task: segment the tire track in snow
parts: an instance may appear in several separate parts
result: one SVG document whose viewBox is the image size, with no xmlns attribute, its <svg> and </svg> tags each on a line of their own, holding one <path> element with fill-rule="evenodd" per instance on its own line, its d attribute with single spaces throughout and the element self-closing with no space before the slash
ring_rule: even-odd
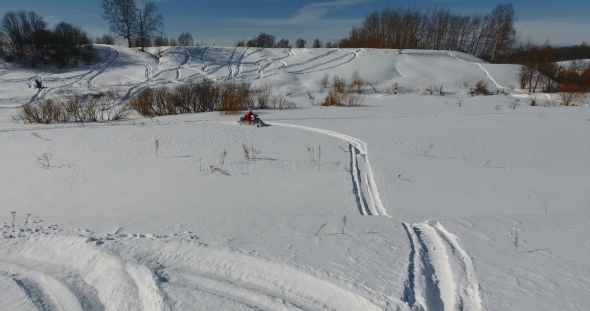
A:
<svg viewBox="0 0 590 311">
<path fill-rule="evenodd" d="M 229 249 L 211 247 L 183 241 L 163 241 L 132 238 L 122 235 L 118 241 L 103 240 L 95 244 L 96 239 L 85 239 L 54 235 L 49 237 L 40 237 L 19 241 L 10 248 L 8 256 L 33 264 L 24 265 L 18 279 L 28 292 L 29 301 L 38 305 L 41 310 L 158 310 L 171 310 L 174 305 L 186 302 L 186 291 L 208 293 L 259 310 L 381 310 L 386 306 L 397 306 L 398 310 L 405 305 L 402 301 L 359 288 L 352 283 L 345 283 L 344 287 L 331 281 L 330 276 L 319 277 L 282 262 L 262 259 Z M 76 271 L 97 293 L 103 306 L 85 308 L 81 297 L 71 287 L 60 285 L 59 281 L 50 278 L 46 281 L 32 270 L 41 268 L 45 271 L 56 270 L 65 272 Z M 15 271 L 5 264 L 0 267 L 0 271 Z M 201 305 L 197 299 L 195 307 Z M 34 282 L 27 281 L 35 276 Z M 0 254 L 3 260 L 6 254 Z"/>
<path fill-rule="evenodd" d="M 461 59 L 455 54 L 449 51 L 445 52 L 452 57 L 462 62 L 468 63 L 470 64 L 474 64 L 480 68 L 484 73 L 491 81 L 497 88 L 502 89 L 509 89 L 509 88 L 502 86 L 496 82 L 496 81 L 488 71 L 483 67 L 481 63 L 477 62 L 469 62 L 465 60 Z"/>
<path fill-rule="evenodd" d="M 447 232 L 439 222 L 431 223 L 426 222 L 412 225 L 402 223 L 410 241 L 410 252 L 408 268 L 408 278 L 406 282 L 404 293 L 404 300 L 412 307 L 422 310 L 460 310 L 483 311 L 482 302 L 473 264 L 470 257 L 460 247 L 455 236 Z"/>
<path fill-rule="evenodd" d="M 359 139 L 340 133 L 322 129 L 298 125 L 278 123 L 267 123 L 270 125 L 280 126 L 301 129 L 315 132 L 331 136 L 345 141 L 349 143 L 349 149 L 351 152 L 351 174 L 353 174 L 353 181 L 358 204 L 362 215 L 389 216 L 382 203 L 380 197 L 369 160 L 367 152 L 367 146 L 365 142 Z M 359 158 L 365 169 L 361 177 L 361 170 L 359 166 Z"/>
<path fill-rule="evenodd" d="M 87 84 L 94 87 L 93 80 L 105 71 L 118 59 L 120 55 L 120 51 L 114 47 L 108 46 L 109 50 L 109 54 L 107 55 L 107 59 L 109 59 L 114 50 L 115 54 L 115 57 L 109 61 L 106 61 L 103 67 L 94 75 L 88 80 Z"/>
<path fill-rule="evenodd" d="M 320 71 L 324 71 L 326 70 L 335 68 L 351 62 L 358 57 L 358 56 L 357 52 L 351 52 L 323 62 L 319 63 L 307 68 L 296 71 L 292 71 L 287 73 L 298 74 L 305 74 Z M 338 64 L 325 68 L 317 68 L 319 67 L 336 62 L 347 57 L 350 57 L 352 54 L 352 58 L 342 63 Z"/>
<path fill-rule="evenodd" d="M 78 277 L 74 278 L 69 274 L 67 279 L 62 279 L 43 272 L 39 271 L 37 267 L 28 267 L 18 264 L 5 261 L 0 261 L 0 270 L 8 273 L 8 274 L 16 284 L 39 310 L 104 310 L 104 307 L 91 287 Z"/>
<path fill-rule="evenodd" d="M 242 281 L 229 279 L 220 275 L 194 271 L 166 271 L 169 281 L 176 286 L 180 286 L 190 290 L 195 290 L 218 296 L 223 298 L 246 306 L 252 309 L 259 310 L 313 310 L 318 307 L 308 303 L 304 300 L 300 300 L 290 297 L 283 292 L 273 291 L 269 289 L 251 284 Z"/>
</svg>

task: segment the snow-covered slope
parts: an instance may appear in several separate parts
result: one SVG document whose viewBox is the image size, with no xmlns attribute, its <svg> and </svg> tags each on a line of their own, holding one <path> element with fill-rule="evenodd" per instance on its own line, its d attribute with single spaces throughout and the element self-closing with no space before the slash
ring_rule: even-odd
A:
<svg viewBox="0 0 590 311">
<path fill-rule="evenodd" d="M 517 83 L 515 66 L 487 64 L 467 54 L 442 51 L 338 49 L 265 49 L 209 47 L 164 47 L 162 58 L 123 47 L 97 46 L 100 58 L 89 66 L 59 71 L 23 69 L 12 63 L 0 68 L 0 228 L 5 238 L 0 239 L 0 310 L 585 310 L 588 304 L 590 245 L 588 241 L 590 152 L 588 107 L 527 107 L 523 100 L 517 109 L 509 109 Z M 237 118 L 210 113 L 87 124 L 26 125 L 9 122 L 18 106 L 44 98 L 59 97 L 64 91 L 86 94 L 114 88 L 127 98 L 146 87 L 175 84 L 206 77 L 218 80 L 245 80 L 257 85 L 272 83 L 275 92 L 299 104 L 299 109 L 257 111 L 270 126 L 259 128 L 237 125 Z M 327 93 L 318 83 L 324 74 L 348 78 L 356 69 L 377 91 L 370 87 L 362 106 L 351 108 L 309 106 L 308 92 L 319 99 Z M 414 94 L 386 95 L 385 90 L 394 84 L 420 90 L 431 85 L 444 85 L 445 97 Z M 510 95 L 469 97 L 464 84 L 474 85 L 479 80 Z M 260 152 L 254 159 L 245 159 L 243 144 Z M 47 89 L 27 88 L 30 81 L 41 77 Z"/>
</svg>

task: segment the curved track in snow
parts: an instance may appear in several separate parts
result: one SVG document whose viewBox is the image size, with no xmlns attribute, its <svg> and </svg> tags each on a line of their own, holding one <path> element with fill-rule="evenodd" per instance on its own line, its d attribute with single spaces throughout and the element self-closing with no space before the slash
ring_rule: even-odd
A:
<svg viewBox="0 0 590 311">
<path fill-rule="evenodd" d="M 342 286 L 334 283 L 329 275 L 313 276 L 299 269 L 283 263 L 257 258 L 228 249 L 211 247 L 177 239 L 139 238 L 135 235 L 120 235 L 97 239 L 63 235 L 47 236 L 38 231 L 29 233 L 29 238 L 22 243 L 13 243 L 0 256 L 0 287 L 15 297 L 8 307 L 29 305 L 28 309 L 49 310 L 174 310 L 180 305 L 190 310 L 202 309 L 202 302 L 198 297 L 210 295 L 256 310 L 381 310 L 387 305 L 402 308 L 405 304 L 400 300 L 391 299 L 349 284 Z M 187 297 L 197 297 L 193 302 Z"/>
<path fill-rule="evenodd" d="M 367 144 L 363 141 L 357 138 L 340 133 L 322 129 L 298 125 L 279 123 L 268 123 L 271 125 L 294 128 L 306 130 L 328 135 L 345 141 L 349 144 L 351 160 L 350 170 L 353 180 L 353 185 L 356 198 L 359 206 L 359 210 L 362 215 L 368 215 L 389 216 L 381 201 L 368 156 L 367 149 Z M 363 167 L 364 165 L 364 174 L 361 173 Z"/>
</svg>

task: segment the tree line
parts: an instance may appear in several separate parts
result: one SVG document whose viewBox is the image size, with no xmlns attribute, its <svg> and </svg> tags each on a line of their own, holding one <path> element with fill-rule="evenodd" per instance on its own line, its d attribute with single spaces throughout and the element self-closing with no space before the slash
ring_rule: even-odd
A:
<svg viewBox="0 0 590 311">
<path fill-rule="evenodd" d="M 70 66 L 77 66 L 79 62 L 88 63 L 93 59 L 92 41 L 85 31 L 78 27 L 65 22 L 58 23 L 52 29 L 48 29 L 46 21 L 39 15 L 32 11 L 19 10 L 15 12 L 9 11 L 3 16 L 0 22 L 0 57 L 8 61 L 17 60 L 22 60 L 34 65 L 39 61 L 46 63 L 53 60 L 59 67 Z"/>
<path fill-rule="evenodd" d="M 237 41 L 235 44 L 236 47 L 248 47 L 271 48 L 293 48 L 288 39 L 282 38 L 277 43 L 275 36 L 262 32 L 251 40 L 245 41 L 242 39 Z M 339 46 L 335 43 L 327 42 L 324 46 L 324 44 L 319 38 L 313 39 L 312 48 L 320 48 L 324 47 L 329 48 L 336 48 Z M 307 45 L 307 40 L 302 38 L 298 38 L 295 42 L 295 48 L 305 48 Z"/>
<path fill-rule="evenodd" d="M 507 53 L 516 41 L 516 32 L 514 28 L 515 14 L 513 4 L 498 4 L 491 13 L 467 15 L 451 13 L 448 9 L 440 8 L 429 9 L 415 8 L 387 8 L 369 14 L 361 25 L 353 27 L 348 36 L 340 42 L 340 47 L 349 48 L 422 49 L 435 50 L 452 50 L 464 52 L 497 63 L 503 55 Z"/>
</svg>

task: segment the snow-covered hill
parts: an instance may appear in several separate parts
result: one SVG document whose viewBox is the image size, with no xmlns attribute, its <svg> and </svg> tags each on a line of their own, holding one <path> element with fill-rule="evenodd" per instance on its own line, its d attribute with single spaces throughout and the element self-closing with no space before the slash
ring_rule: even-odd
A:
<svg viewBox="0 0 590 311">
<path fill-rule="evenodd" d="M 0 239 L 0 310 L 585 310 L 588 306 L 590 245 L 586 240 L 590 218 L 589 107 L 528 107 L 523 99 L 515 109 L 508 108 L 524 95 L 515 89 L 517 66 L 488 64 L 459 52 L 403 50 L 277 49 L 205 47 L 164 47 L 162 57 L 122 47 L 97 46 L 100 57 L 93 65 L 65 70 L 23 69 L 12 63 L 0 67 L 0 225 L 4 238 Z M 237 125 L 237 117 L 208 113 L 85 124 L 23 125 L 9 121 L 20 105 L 69 93 L 88 94 L 114 88 L 128 98 L 144 88 L 206 78 L 218 80 L 247 80 L 256 86 L 271 82 L 276 93 L 299 104 L 299 109 L 257 111 L 270 126 L 261 128 Z M 371 86 L 361 107 L 318 107 L 309 105 L 308 92 L 318 99 L 328 94 L 319 82 L 325 74 L 347 78 L 356 70 Z M 470 97 L 466 86 L 481 81 L 506 94 Z M 428 96 L 417 93 L 432 85 L 442 85 L 446 96 Z M 386 90 L 395 84 L 418 92 L 387 95 Z M 244 158 L 244 145 L 260 151 L 252 160 Z M 27 87 L 36 78 L 42 78 L 46 88 L 41 90 Z"/>
</svg>

